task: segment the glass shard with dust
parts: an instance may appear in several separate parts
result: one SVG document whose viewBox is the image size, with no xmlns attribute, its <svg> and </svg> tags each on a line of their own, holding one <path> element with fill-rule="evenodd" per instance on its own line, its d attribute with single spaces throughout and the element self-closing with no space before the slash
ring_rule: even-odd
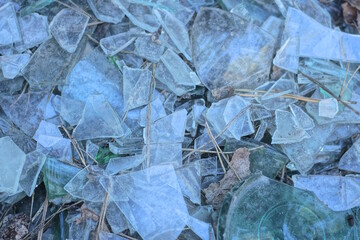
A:
<svg viewBox="0 0 360 240">
<path fill-rule="evenodd" d="M 113 56 L 115 55 L 126 48 L 135 41 L 136 37 L 140 35 L 141 29 L 137 28 L 133 28 L 128 31 L 124 32 L 104 38 L 103 37 L 100 41 L 100 46 L 106 55 Z"/>
<path fill-rule="evenodd" d="M 351 148 L 347 150 L 341 158 L 338 167 L 340 168 L 339 169 L 360 173 L 360 140 L 357 140 L 351 147 Z"/>
<path fill-rule="evenodd" d="M 30 57 L 30 54 L 24 53 L 26 54 L 20 54 L 8 55 L 0 56 L 0 65 L 2 69 L 3 76 L 8 79 L 14 79 L 26 65 L 29 61 Z"/>
<path fill-rule="evenodd" d="M 17 42 L 21 42 L 22 38 L 20 29 L 14 5 L 12 2 L 10 2 L 0 7 L 0 47 L 10 45 Z"/>
</svg>

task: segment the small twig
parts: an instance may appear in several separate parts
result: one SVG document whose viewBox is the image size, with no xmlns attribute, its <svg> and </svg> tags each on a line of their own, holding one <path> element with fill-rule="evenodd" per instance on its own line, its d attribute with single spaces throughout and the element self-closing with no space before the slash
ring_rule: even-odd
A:
<svg viewBox="0 0 360 240">
<path fill-rule="evenodd" d="M 48 198 L 47 195 L 44 202 L 44 206 L 41 222 L 40 227 L 37 238 L 38 240 L 42 240 L 42 236 L 45 225 L 44 225 L 45 223 L 46 215 L 48 207 Z"/>
<path fill-rule="evenodd" d="M 76 5 L 77 4 L 72 3 L 76 6 L 78 7 L 73 7 L 69 5 L 58 0 L 54 0 L 58 3 L 66 7 L 70 8 L 75 11 L 79 12 L 81 14 L 86 16 L 90 18 L 92 17 L 91 15 L 87 13 Z M 70 1 L 71 3 L 71 0 Z"/>
<path fill-rule="evenodd" d="M 100 44 L 99 41 L 98 41 L 91 36 L 92 35 L 86 34 L 87 37 L 96 44 L 99 45 Z"/>
<path fill-rule="evenodd" d="M 343 90 L 342 88 L 342 92 L 340 96 L 341 98 L 342 95 L 346 90 L 349 84 L 355 75 L 359 70 L 360 68 L 360 64 L 355 71 L 351 76 L 349 80 L 346 84 L 344 88 Z"/>
<path fill-rule="evenodd" d="M 62 128 L 65 132 L 68 137 L 72 143 L 75 149 L 79 156 L 82 163 L 86 168 L 87 165 L 85 159 L 81 151 L 79 151 L 80 148 L 77 142 L 69 133 L 66 128 L 62 125 L 61 126 Z"/>
<path fill-rule="evenodd" d="M 16 102 L 12 103 L 10 107 L 13 107 L 21 98 L 25 92 L 28 85 L 28 82 L 25 83 L 27 84 L 25 84 L 23 89 L 21 93 L 15 101 Z"/>
<path fill-rule="evenodd" d="M 342 97 L 344 86 L 345 88 L 345 83 L 347 79 L 348 74 L 350 65 L 350 63 L 347 63 L 347 67 L 345 77 L 343 81 L 341 89 L 339 95 L 339 97 Z"/>
<path fill-rule="evenodd" d="M 139 240 L 136 238 L 134 238 L 127 235 L 123 233 L 119 233 L 118 235 L 119 235 L 130 240 Z"/>
<path fill-rule="evenodd" d="M 102 24 L 105 22 L 99 21 L 95 21 L 97 22 L 92 22 L 87 24 L 88 27 L 91 26 Z"/>
<path fill-rule="evenodd" d="M 152 74 L 152 78 L 150 84 L 150 89 L 148 97 L 147 111 L 146 116 L 146 166 L 149 167 L 150 165 L 150 153 L 151 145 L 150 147 L 151 141 L 151 102 L 153 89 L 155 86 L 155 76 L 156 64 L 154 64 L 153 67 Z"/>
<path fill-rule="evenodd" d="M 318 81 L 310 76 L 309 76 L 304 73 L 300 71 L 298 72 L 302 74 L 306 77 L 312 82 L 319 86 L 320 87 L 334 98 L 338 101 L 340 102 L 346 107 L 353 111 L 355 114 L 360 115 L 360 112 L 359 112 L 344 101 L 333 93 L 330 89 L 329 89 L 323 84 Z"/>
<path fill-rule="evenodd" d="M 224 172 L 225 173 L 226 173 L 226 169 L 223 162 L 219 152 L 219 149 L 216 147 L 218 146 L 215 139 L 214 138 L 208 125 L 206 121 L 205 123 L 205 127 L 208 134 L 213 144 L 217 154 L 219 161 Z"/>
<path fill-rule="evenodd" d="M 30 214 L 29 219 L 31 220 L 32 219 L 32 215 L 34 202 L 35 191 L 34 191 L 31 198 L 31 203 Z"/>
<path fill-rule="evenodd" d="M 95 240 L 98 240 L 99 238 L 99 234 L 101 230 L 103 227 L 105 216 L 106 215 L 107 203 L 109 198 L 109 194 L 110 193 L 106 192 L 103 203 L 101 210 L 100 216 L 97 229 L 95 235 Z"/>
</svg>

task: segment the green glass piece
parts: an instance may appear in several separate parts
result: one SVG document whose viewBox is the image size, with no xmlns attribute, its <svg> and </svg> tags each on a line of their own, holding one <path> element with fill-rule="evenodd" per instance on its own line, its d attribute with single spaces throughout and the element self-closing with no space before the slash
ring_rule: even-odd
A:
<svg viewBox="0 0 360 240">
<path fill-rule="evenodd" d="M 315 195 L 307 191 L 301 190 L 268 178 L 259 174 L 255 174 L 233 188 L 227 196 L 221 209 L 218 221 L 217 240 L 256 239 L 351 239 L 344 237 L 349 235 L 357 229 L 347 222 L 348 213 L 344 211 L 340 212 L 334 212 L 317 199 Z"/>
</svg>

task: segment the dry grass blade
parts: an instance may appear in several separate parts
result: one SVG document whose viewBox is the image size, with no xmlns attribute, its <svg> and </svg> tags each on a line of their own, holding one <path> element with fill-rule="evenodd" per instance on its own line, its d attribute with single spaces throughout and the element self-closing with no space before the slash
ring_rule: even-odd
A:
<svg viewBox="0 0 360 240">
<path fill-rule="evenodd" d="M 191 152 L 191 151 L 203 153 L 217 153 L 216 151 L 206 150 L 197 149 L 189 148 L 182 148 L 182 151 L 186 151 Z M 223 151 L 224 154 L 232 154 L 235 152 L 225 152 Z"/>
<path fill-rule="evenodd" d="M 70 8 L 75 11 L 79 12 L 81 14 L 86 16 L 90 18 L 91 18 L 93 17 L 82 9 L 72 2 L 70 2 L 76 6 L 77 7 L 73 7 L 65 3 L 58 0 L 56 0 L 56 2 L 68 8 Z"/>
<path fill-rule="evenodd" d="M 89 26 L 87 27 L 101 24 L 105 23 L 101 21 L 96 21 L 94 22 L 88 23 L 87 26 Z"/>
<path fill-rule="evenodd" d="M 96 44 L 99 45 L 100 44 L 99 41 L 98 41 L 91 36 L 92 35 L 86 34 L 87 37 Z"/>
<path fill-rule="evenodd" d="M 96 240 L 100 239 L 99 238 L 99 234 L 100 232 L 103 228 L 103 226 L 105 218 L 107 206 L 107 201 L 108 203 L 109 196 L 108 192 L 106 192 L 103 203 L 101 210 L 100 216 L 96 232 L 95 237 Z"/>
<path fill-rule="evenodd" d="M 356 73 L 360 70 L 360 64 L 355 71 L 351 76 L 349 80 L 346 84 L 345 86 L 340 93 L 340 98 L 342 95 L 346 90 L 351 81 L 354 77 Z"/>
<path fill-rule="evenodd" d="M 17 99 L 16 99 L 14 103 L 12 103 L 10 107 L 12 107 L 18 102 L 25 92 L 27 87 L 28 87 L 28 82 L 25 83 L 27 84 L 25 84 L 23 89 L 21 93 Z"/>
<path fill-rule="evenodd" d="M 344 101 L 333 93 L 330 89 L 329 89 L 323 84 L 318 81 L 310 76 L 307 75 L 300 71 L 298 72 L 302 74 L 306 77 L 312 82 L 319 86 L 320 87 L 334 98 L 338 101 L 342 103 L 344 106 L 348 108 L 355 113 L 355 114 L 360 115 L 360 112 L 359 112 Z M 350 78 L 349 82 L 351 80 Z"/>
<path fill-rule="evenodd" d="M 48 198 L 47 195 L 44 202 L 44 206 L 41 222 L 40 227 L 37 238 L 38 240 L 42 240 L 42 237 L 43 231 L 45 227 L 45 223 L 46 215 L 48 207 Z"/>
<path fill-rule="evenodd" d="M 69 133 L 66 128 L 62 125 L 61 126 L 62 128 L 65 132 L 68 137 L 72 143 L 78 155 L 79 156 L 82 163 L 86 168 L 87 165 L 85 159 L 81 151 L 79 150 L 80 148 L 76 140 L 74 139 L 73 138 Z"/>
<path fill-rule="evenodd" d="M 344 91 L 345 83 L 346 82 L 349 70 L 350 65 L 348 62 L 347 67 L 347 68 L 344 80 L 343 81 L 341 89 L 339 94 L 339 98 L 340 96 L 341 98 Z"/>
<path fill-rule="evenodd" d="M 150 89 L 148 97 L 147 111 L 146 114 L 146 166 L 149 167 L 150 165 L 150 155 L 151 131 L 151 102 L 153 89 L 155 88 L 155 76 L 156 64 L 154 64 L 153 67 L 152 74 L 152 78 L 150 84 Z"/>
<path fill-rule="evenodd" d="M 217 144 L 215 139 L 214 138 L 208 125 L 206 121 L 205 124 L 206 130 L 214 146 L 220 162 L 222 168 L 225 174 L 226 170 L 226 169 L 223 162 L 219 152 L 218 144 Z"/>
<path fill-rule="evenodd" d="M 122 233 L 117 234 L 127 239 L 132 240 L 139 240 L 136 238 L 134 238 Z"/>
</svg>

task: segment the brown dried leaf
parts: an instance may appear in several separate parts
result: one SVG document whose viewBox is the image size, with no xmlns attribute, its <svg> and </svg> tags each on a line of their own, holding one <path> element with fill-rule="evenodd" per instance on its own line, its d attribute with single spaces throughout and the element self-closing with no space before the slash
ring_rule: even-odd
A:
<svg viewBox="0 0 360 240">
<path fill-rule="evenodd" d="M 205 194 L 207 204 L 212 204 L 215 209 L 219 209 L 221 206 L 225 196 L 231 189 L 239 180 L 237 176 L 239 176 L 241 180 L 246 177 L 250 174 L 250 166 L 249 157 L 250 153 L 247 148 L 238 148 L 235 152 L 230 162 L 230 168 L 226 173 L 223 179 L 218 183 L 213 183 L 207 188 L 203 190 Z"/>
<path fill-rule="evenodd" d="M 343 14 L 344 20 L 347 24 L 351 25 L 355 25 L 355 24 L 357 20 L 357 9 L 349 4 L 349 3 L 346 2 L 341 5 L 343 10 Z"/>
<path fill-rule="evenodd" d="M 347 0 L 347 1 L 351 6 L 355 7 L 360 10 L 360 0 Z"/>
</svg>

